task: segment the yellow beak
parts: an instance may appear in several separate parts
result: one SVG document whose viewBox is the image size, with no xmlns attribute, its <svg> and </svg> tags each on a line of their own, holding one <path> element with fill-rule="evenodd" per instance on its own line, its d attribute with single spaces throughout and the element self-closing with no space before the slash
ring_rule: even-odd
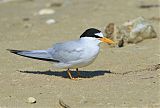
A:
<svg viewBox="0 0 160 108">
<path fill-rule="evenodd" d="M 103 37 L 104 38 L 100 38 L 99 40 L 106 43 L 112 44 L 116 43 L 115 42 L 107 38 Z"/>
</svg>

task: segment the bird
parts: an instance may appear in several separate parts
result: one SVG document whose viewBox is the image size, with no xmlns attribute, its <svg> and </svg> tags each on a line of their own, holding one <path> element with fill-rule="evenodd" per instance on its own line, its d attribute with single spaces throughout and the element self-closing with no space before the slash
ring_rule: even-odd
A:
<svg viewBox="0 0 160 108">
<path fill-rule="evenodd" d="M 95 59 L 99 53 L 100 49 L 99 45 L 102 41 L 103 42 L 111 44 L 114 44 L 115 42 L 105 37 L 101 31 L 95 28 L 90 28 L 86 30 L 81 34 L 79 39 L 75 40 L 58 43 L 54 44 L 53 47 L 43 50 L 20 50 L 6 49 L 9 51 L 17 55 L 30 58 L 39 60 L 46 61 L 53 63 L 55 68 L 66 69 L 67 71 L 67 73 L 70 79 L 74 80 L 78 79 L 73 77 L 72 76 L 70 69 L 75 69 L 79 77 L 80 75 L 80 71 L 79 73 L 78 68 L 81 68 L 89 65 L 95 61 Z"/>
</svg>

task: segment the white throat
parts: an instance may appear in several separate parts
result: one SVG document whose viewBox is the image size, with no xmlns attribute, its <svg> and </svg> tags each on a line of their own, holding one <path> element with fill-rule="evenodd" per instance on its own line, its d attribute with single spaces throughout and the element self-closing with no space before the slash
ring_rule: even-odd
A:
<svg viewBox="0 0 160 108">
<path fill-rule="evenodd" d="M 81 39 L 80 37 L 80 42 L 84 43 L 88 43 L 88 45 L 98 45 L 98 44 L 102 42 L 99 40 L 99 39 L 91 37 L 82 37 Z"/>
</svg>

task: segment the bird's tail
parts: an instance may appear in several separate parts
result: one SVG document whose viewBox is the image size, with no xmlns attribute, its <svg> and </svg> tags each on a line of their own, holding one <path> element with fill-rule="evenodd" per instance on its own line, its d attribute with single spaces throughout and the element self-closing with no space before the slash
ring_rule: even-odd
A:
<svg viewBox="0 0 160 108">
<path fill-rule="evenodd" d="M 34 59 L 42 60 L 47 61 L 56 62 L 60 62 L 58 60 L 54 60 L 51 55 L 46 51 L 48 50 L 34 50 L 30 51 L 20 50 L 16 50 L 6 49 L 12 53 L 22 56 Z"/>
</svg>

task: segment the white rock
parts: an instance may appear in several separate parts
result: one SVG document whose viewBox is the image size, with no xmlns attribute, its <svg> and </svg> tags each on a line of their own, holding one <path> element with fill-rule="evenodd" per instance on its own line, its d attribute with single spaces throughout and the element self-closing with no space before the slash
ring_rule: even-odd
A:
<svg viewBox="0 0 160 108">
<path fill-rule="evenodd" d="M 36 103 L 36 99 L 33 97 L 29 97 L 27 101 L 27 102 L 31 104 Z"/>
<path fill-rule="evenodd" d="M 153 38 L 157 37 L 157 35 L 152 25 L 143 18 L 141 17 L 139 17 L 131 21 L 129 21 L 129 25 L 128 26 L 126 22 L 126 25 L 123 27 L 121 28 L 126 28 L 121 30 L 127 30 L 128 28 L 129 32 L 125 34 L 124 35 L 126 36 L 127 40 L 127 42 L 132 43 L 137 43 L 145 39 Z"/>
<path fill-rule="evenodd" d="M 133 43 L 134 44 L 142 41 L 146 39 L 155 38 L 157 37 L 157 35 L 152 25 L 142 17 L 139 17 L 130 21 L 128 21 L 123 24 L 119 26 L 114 25 L 116 24 L 111 24 L 107 26 L 105 31 L 107 35 L 107 37 L 115 41 L 119 47 L 124 45 L 121 44 Z"/>
<path fill-rule="evenodd" d="M 56 21 L 54 19 L 50 19 L 45 22 L 48 24 L 54 24 Z"/>
<path fill-rule="evenodd" d="M 39 15 L 43 15 L 54 14 L 56 12 L 52 9 L 47 8 L 45 9 L 41 9 L 38 13 Z"/>
</svg>

